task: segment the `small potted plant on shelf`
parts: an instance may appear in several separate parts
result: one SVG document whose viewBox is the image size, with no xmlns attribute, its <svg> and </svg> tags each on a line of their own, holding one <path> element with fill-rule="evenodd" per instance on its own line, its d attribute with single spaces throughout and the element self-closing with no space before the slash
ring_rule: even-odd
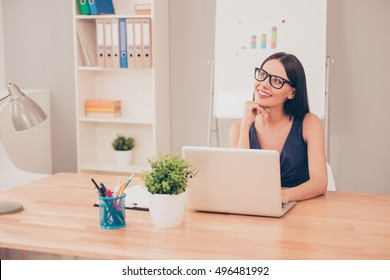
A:
<svg viewBox="0 0 390 280">
<path fill-rule="evenodd" d="M 160 153 L 158 156 L 149 158 L 148 161 L 152 169 L 143 172 L 141 178 L 143 181 L 146 188 L 150 194 L 149 209 L 153 224 L 158 227 L 170 228 L 179 226 L 182 222 L 184 216 L 186 204 L 186 189 L 188 186 L 188 180 L 196 175 L 199 172 L 194 168 L 184 159 L 180 155 L 164 154 Z"/>
<path fill-rule="evenodd" d="M 134 148 L 135 142 L 134 138 L 130 137 L 125 137 L 124 135 L 118 134 L 117 136 L 112 143 L 112 147 L 114 148 L 115 152 L 116 161 L 117 165 L 122 167 L 130 165 L 132 161 L 132 149 Z"/>
</svg>

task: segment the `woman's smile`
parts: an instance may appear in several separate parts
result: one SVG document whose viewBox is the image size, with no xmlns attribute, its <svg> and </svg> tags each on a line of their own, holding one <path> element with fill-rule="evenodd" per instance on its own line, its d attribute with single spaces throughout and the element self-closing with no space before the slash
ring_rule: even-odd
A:
<svg viewBox="0 0 390 280">
<path fill-rule="evenodd" d="M 258 90 L 260 91 L 258 91 L 258 96 L 261 98 L 265 98 L 272 97 L 272 95 L 263 91 Z"/>
</svg>

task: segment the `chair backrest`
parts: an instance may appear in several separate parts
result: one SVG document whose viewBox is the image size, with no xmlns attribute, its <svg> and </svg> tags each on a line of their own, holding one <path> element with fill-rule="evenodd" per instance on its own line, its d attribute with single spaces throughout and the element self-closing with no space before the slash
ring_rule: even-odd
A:
<svg viewBox="0 0 390 280">
<path fill-rule="evenodd" d="M 333 173 L 331 168 L 328 162 L 327 164 L 327 171 L 328 181 L 328 185 L 327 190 L 330 191 L 336 191 L 336 189 Z"/>
<path fill-rule="evenodd" d="M 12 161 L 9 157 L 8 153 L 3 145 L 3 143 L 0 138 L 0 191 L 1 191 L 20 185 L 48 176 L 48 174 L 44 174 L 25 171 L 18 168 Z"/>
</svg>

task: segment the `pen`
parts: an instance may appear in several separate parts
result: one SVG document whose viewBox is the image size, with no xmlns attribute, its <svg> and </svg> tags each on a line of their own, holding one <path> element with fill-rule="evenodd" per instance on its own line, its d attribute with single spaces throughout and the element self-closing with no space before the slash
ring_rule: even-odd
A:
<svg viewBox="0 0 390 280">
<path fill-rule="evenodd" d="M 117 185 L 115 187 L 113 194 L 113 196 L 117 196 L 116 195 L 118 191 L 120 186 L 121 186 L 122 182 L 120 181 L 118 181 Z"/>
<path fill-rule="evenodd" d="M 114 206 L 110 201 L 104 201 L 105 205 L 106 205 L 109 212 L 106 218 L 108 221 L 112 216 L 113 221 L 116 225 L 120 225 L 124 223 L 124 218 L 121 212 L 122 211 L 117 211 Z"/>
<path fill-rule="evenodd" d="M 98 190 L 99 194 L 101 197 L 105 197 L 106 195 L 106 190 L 105 186 L 101 183 L 100 184 L 100 188 L 95 181 L 96 180 L 91 179 L 95 185 Z M 109 221 L 111 213 L 110 212 L 106 212 L 106 208 L 102 207 L 103 215 L 107 221 L 108 219 Z M 100 200 L 101 203 L 102 201 L 106 204 L 108 211 L 109 209 L 109 208 L 106 201 Z"/>
<path fill-rule="evenodd" d="M 106 196 L 109 197 L 113 197 L 113 195 L 111 191 L 112 190 L 107 190 Z M 114 201 L 112 201 L 112 203 L 117 211 L 119 211 L 120 210 L 116 202 Z"/>
<path fill-rule="evenodd" d="M 108 197 L 112 197 L 113 196 L 111 190 L 108 189 L 106 193 L 107 198 Z"/>
<path fill-rule="evenodd" d="M 105 197 L 107 192 L 107 190 L 103 183 L 100 183 L 100 186 L 99 191 L 102 197 Z"/>
<path fill-rule="evenodd" d="M 117 212 L 115 213 L 119 216 L 118 217 L 123 224 L 124 220 L 124 217 L 119 206 L 116 201 L 111 201 L 111 203 L 114 207 Z M 113 195 L 111 191 L 112 190 L 107 190 L 107 195 L 105 196 L 109 197 L 113 197 Z"/>
<path fill-rule="evenodd" d="M 92 177 L 91 180 L 95 186 L 98 192 L 100 192 L 100 189 L 96 182 Z"/>
<path fill-rule="evenodd" d="M 127 187 L 131 181 L 134 176 L 134 174 L 131 174 L 131 175 L 128 180 L 125 187 L 126 189 Z"/>
<path fill-rule="evenodd" d="M 124 223 L 124 218 L 122 214 L 119 210 L 119 208 L 117 209 L 118 206 L 113 202 L 115 201 L 104 201 L 104 202 L 108 209 L 109 213 L 106 219 L 109 220 L 111 215 L 111 218 L 112 216 L 114 222 L 116 225 L 120 225 Z M 100 183 L 100 187 L 99 190 L 102 197 L 112 197 L 112 193 L 111 190 L 110 190 L 105 187 L 103 183 Z M 116 205 L 117 207 L 114 206 Z"/>
</svg>

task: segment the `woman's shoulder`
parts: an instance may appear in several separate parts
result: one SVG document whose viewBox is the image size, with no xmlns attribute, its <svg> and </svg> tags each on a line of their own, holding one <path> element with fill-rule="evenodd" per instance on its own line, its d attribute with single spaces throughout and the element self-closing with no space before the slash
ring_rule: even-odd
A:
<svg viewBox="0 0 390 280">
<path fill-rule="evenodd" d="M 308 113 L 304 116 L 303 121 L 303 135 L 306 140 L 308 136 L 313 133 L 316 134 L 321 131 L 323 131 L 322 123 L 319 117 L 313 113 Z"/>
<path fill-rule="evenodd" d="M 305 127 L 309 126 L 316 125 L 320 124 L 321 126 L 321 121 L 318 116 L 313 113 L 309 113 L 311 112 L 307 113 L 302 117 L 294 117 L 294 123 L 300 124 L 298 125 L 301 126 Z"/>
<path fill-rule="evenodd" d="M 305 122 L 307 124 L 317 123 L 321 124 L 321 120 L 320 119 L 316 114 L 312 113 L 306 113 L 303 119 L 303 123 L 305 126 Z"/>
</svg>

